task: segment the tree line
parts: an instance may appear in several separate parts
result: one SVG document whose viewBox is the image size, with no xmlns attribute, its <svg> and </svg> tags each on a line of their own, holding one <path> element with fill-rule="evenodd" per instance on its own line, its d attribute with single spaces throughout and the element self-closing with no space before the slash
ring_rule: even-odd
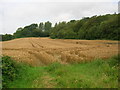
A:
<svg viewBox="0 0 120 90">
<path fill-rule="evenodd" d="M 8 34 L 2 35 L 2 40 L 4 41 L 13 39 L 17 38 L 32 37 L 49 37 L 53 39 L 57 39 L 55 38 L 62 39 L 85 39 L 89 40 L 100 39 L 119 40 L 118 34 L 120 33 L 119 20 L 120 14 L 107 14 L 105 15 L 95 16 L 89 17 L 85 17 L 80 20 L 72 20 L 68 22 L 63 21 L 55 24 L 53 28 L 52 25 L 52 23 L 48 21 L 44 23 L 42 21 L 39 25 L 37 24 L 32 24 L 23 28 L 22 27 L 18 28 L 14 34 L 12 35 Z"/>
<path fill-rule="evenodd" d="M 58 24 L 56 24 L 54 28 L 51 30 L 50 37 L 53 38 L 68 39 L 85 39 L 90 40 L 99 39 L 103 39 L 118 40 L 118 35 L 120 32 L 119 22 L 120 22 L 118 18 L 120 17 L 120 14 L 112 14 L 114 15 L 106 14 L 108 15 L 98 16 L 94 16 L 90 18 L 88 17 L 86 17 L 80 20 L 70 20 L 72 21 L 65 23 L 67 22 L 62 22 Z"/>
</svg>

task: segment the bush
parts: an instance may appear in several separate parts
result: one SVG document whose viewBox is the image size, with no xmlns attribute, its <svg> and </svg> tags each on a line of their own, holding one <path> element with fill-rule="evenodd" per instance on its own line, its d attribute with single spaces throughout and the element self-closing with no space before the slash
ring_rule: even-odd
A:
<svg viewBox="0 0 120 90">
<path fill-rule="evenodd" d="M 16 62 L 11 58 L 8 56 L 3 56 L 2 59 L 2 87 L 4 88 L 8 88 L 8 84 L 12 81 L 14 81 L 19 75 L 19 73 L 20 65 L 16 64 L 18 63 Z"/>
</svg>

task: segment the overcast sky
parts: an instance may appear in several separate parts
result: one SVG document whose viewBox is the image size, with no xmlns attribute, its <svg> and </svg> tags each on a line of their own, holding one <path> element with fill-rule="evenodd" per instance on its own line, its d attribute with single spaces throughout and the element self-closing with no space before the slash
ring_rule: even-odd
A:
<svg viewBox="0 0 120 90">
<path fill-rule="evenodd" d="M 69 21 L 74 19 L 78 20 L 82 18 L 83 17 L 90 17 L 96 15 L 113 14 L 114 12 L 118 12 L 118 1 L 120 0 L 0 0 L 0 34 L 4 33 L 10 33 L 10 34 L 14 33 L 17 29 L 17 28 L 27 26 L 25 25 L 29 25 L 33 23 L 37 23 L 49 21 L 53 23 L 53 24 L 57 22 L 64 21 Z"/>
</svg>

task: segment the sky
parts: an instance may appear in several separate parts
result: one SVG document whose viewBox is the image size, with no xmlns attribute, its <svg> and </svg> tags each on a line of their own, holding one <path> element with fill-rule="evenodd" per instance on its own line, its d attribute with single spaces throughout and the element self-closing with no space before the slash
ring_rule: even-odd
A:
<svg viewBox="0 0 120 90">
<path fill-rule="evenodd" d="M 79 20 L 84 17 L 90 17 L 96 15 L 114 14 L 115 12 L 118 13 L 118 1 L 120 0 L 0 0 L 0 34 L 4 34 L 8 33 L 9 34 L 13 34 L 17 29 L 17 28 L 21 27 L 25 27 L 27 25 L 31 25 L 29 24 L 35 23 L 39 24 L 40 22 L 44 22 L 49 21 L 53 23 L 53 25 L 57 22 L 67 21 L 74 20 Z"/>
</svg>

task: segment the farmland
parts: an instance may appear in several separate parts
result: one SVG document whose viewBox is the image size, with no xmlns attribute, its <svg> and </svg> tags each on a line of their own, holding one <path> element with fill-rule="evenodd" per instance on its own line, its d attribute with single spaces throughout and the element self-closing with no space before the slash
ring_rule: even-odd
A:
<svg viewBox="0 0 120 90">
<path fill-rule="evenodd" d="M 35 38 L 31 37 L 29 38 L 24 38 L 16 39 L 8 41 L 0 42 L 2 45 L 3 62 L 4 66 L 3 71 L 4 76 L 3 87 L 16 88 L 97 88 L 117 88 L 118 86 L 118 57 L 114 57 L 112 56 L 117 56 L 118 52 L 118 41 L 106 40 L 83 40 L 65 39 L 61 39 L 39 38 Z M 12 64 L 11 59 L 17 63 Z M 12 68 L 13 71 L 8 71 Z M 7 57 L 5 56 L 9 56 L 12 58 Z M 8 78 L 8 77 L 12 77 L 13 78 Z M 13 80 L 15 81 L 10 81 Z"/>
<path fill-rule="evenodd" d="M 19 62 L 25 62 L 31 65 L 36 66 L 40 66 L 49 64 L 54 62 L 58 62 L 62 64 L 75 63 L 90 61 L 94 59 L 99 58 L 106 59 L 110 57 L 118 54 L 118 41 L 106 40 L 81 40 L 63 39 L 58 39 L 40 38 L 36 38 L 30 37 L 32 38 L 24 38 L 16 39 L 8 41 L 0 42 L 1 44 L 2 42 L 2 51 L 3 55 L 7 55 L 12 57 L 15 60 Z"/>
<path fill-rule="evenodd" d="M 18 0 L 14 0 L 8 2 L 5 0 L 5 3 L 1 0 L 0 7 L 1 16 L 0 25 L 2 32 L 0 32 L 0 69 L 1 74 L 0 81 L 0 88 L 116 88 L 120 88 L 120 80 L 119 76 L 120 68 L 119 63 L 120 53 L 118 47 L 120 43 L 120 39 L 119 36 L 120 32 L 120 28 L 118 22 L 120 22 L 120 14 L 117 9 L 119 3 L 114 1 L 108 2 L 104 2 L 100 3 L 94 2 L 69 2 L 65 2 L 58 0 L 58 2 L 37 2 L 33 0 L 22 2 Z"/>
</svg>

